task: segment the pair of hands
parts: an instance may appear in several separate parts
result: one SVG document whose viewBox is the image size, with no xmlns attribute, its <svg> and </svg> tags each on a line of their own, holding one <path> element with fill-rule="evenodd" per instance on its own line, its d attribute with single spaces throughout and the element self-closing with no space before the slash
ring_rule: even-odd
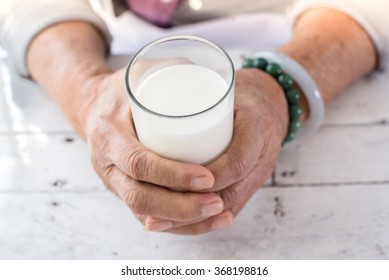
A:
<svg viewBox="0 0 389 280">
<path fill-rule="evenodd" d="M 282 90 L 272 77 L 255 69 L 242 69 L 237 72 L 235 86 L 234 134 L 229 148 L 217 159 L 208 165 L 204 166 L 165 159 L 145 149 L 138 141 L 132 119 L 130 106 L 124 86 L 124 70 L 99 75 L 90 79 L 82 90 L 93 93 L 85 113 L 84 133 L 91 153 L 93 167 L 108 188 L 125 202 L 149 231 L 164 231 L 180 234 L 199 234 L 227 227 L 232 223 L 234 217 L 241 209 L 255 192 L 270 176 L 280 151 L 282 141 L 286 132 L 288 121 L 286 101 Z"/>
</svg>

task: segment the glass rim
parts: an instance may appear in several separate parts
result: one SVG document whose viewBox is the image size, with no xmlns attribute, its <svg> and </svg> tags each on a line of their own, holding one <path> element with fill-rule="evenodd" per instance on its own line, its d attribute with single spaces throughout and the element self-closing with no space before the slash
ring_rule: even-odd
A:
<svg viewBox="0 0 389 280">
<path fill-rule="evenodd" d="M 138 51 L 134 55 L 129 62 L 126 68 L 125 75 L 125 81 L 127 94 L 132 101 L 139 107 L 143 110 L 151 114 L 163 117 L 170 118 L 183 118 L 190 117 L 202 114 L 211 110 L 217 106 L 223 101 L 224 101 L 231 92 L 234 84 L 235 76 L 235 72 L 234 65 L 231 58 L 225 50 L 221 47 L 215 43 L 207 39 L 200 37 L 192 35 L 174 35 L 160 38 L 153 41 L 144 46 Z M 225 93 L 216 103 L 209 107 L 201 111 L 189 114 L 181 115 L 169 115 L 156 112 L 146 107 L 138 101 L 131 90 L 129 82 L 129 75 L 130 71 L 141 55 L 142 55 L 157 45 L 161 43 L 172 41 L 177 41 L 180 40 L 184 40 L 195 41 L 203 43 L 208 45 L 219 51 L 226 59 L 231 69 L 232 74 L 231 76 L 231 80 Z"/>
</svg>

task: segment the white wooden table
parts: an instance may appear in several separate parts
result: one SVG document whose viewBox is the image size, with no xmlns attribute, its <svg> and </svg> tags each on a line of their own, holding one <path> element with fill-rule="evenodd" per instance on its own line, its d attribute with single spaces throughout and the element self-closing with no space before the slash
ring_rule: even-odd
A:
<svg viewBox="0 0 389 280">
<path fill-rule="evenodd" d="M 87 146 L 78 138 L 56 105 L 35 85 L 28 81 L 19 79 L 7 65 L 7 58 L 2 58 L 0 64 L 0 259 L 389 259 L 389 75 L 377 74 L 357 83 L 327 108 L 325 124 L 315 135 L 303 142 L 289 145 L 284 148 L 270 184 L 260 189 L 228 229 L 199 236 L 179 236 L 163 233 L 147 233 L 125 205 L 105 189 L 90 166 Z M 238 66 L 242 50 L 230 50 Z"/>
</svg>

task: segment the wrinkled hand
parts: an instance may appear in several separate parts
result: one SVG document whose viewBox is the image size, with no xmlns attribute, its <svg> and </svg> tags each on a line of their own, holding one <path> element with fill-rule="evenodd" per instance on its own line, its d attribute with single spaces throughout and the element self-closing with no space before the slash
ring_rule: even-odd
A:
<svg viewBox="0 0 389 280">
<path fill-rule="evenodd" d="M 287 102 L 282 89 L 272 76 L 255 69 L 238 70 L 236 81 L 234 132 L 234 137 L 228 150 L 217 160 L 207 167 L 213 174 L 215 178 L 215 184 L 211 191 L 218 191 L 224 202 L 225 209 L 229 209 L 235 216 L 259 187 L 263 185 L 270 177 L 279 155 L 284 137 L 285 137 L 289 120 Z"/>
<path fill-rule="evenodd" d="M 124 86 L 124 69 L 115 73 L 102 74 L 88 81 L 83 87 L 83 92 L 92 96 L 88 105 L 85 116 L 84 133 L 91 155 L 93 167 L 109 189 L 120 197 L 131 209 L 148 230 L 159 231 L 165 230 L 177 224 L 192 224 L 204 221 L 194 230 L 188 229 L 184 233 L 196 233 L 209 231 L 225 227 L 231 223 L 233 217 L 229 211 L 224 211 L 224 204 L 219 195 L 214 192 L 202 193 L 194 193 L 211 188 L 214 184 L 214 178 L 212 174 L 207 168 L 195 164 L 183 163 L 165 159 L 145 149 L 138 141 L 133 123 L 129 102 Z M 176 192 L 166 188 L 178 189 L 185 192 Z M 155 220 L 146 217 L 153 217 L 160 220 Z"/>
<path fill-rule="evenodd" d="M 255 69 L 247 69 L 237 71 L 235 90 L 234 133 L 231 144 L 225 153 L 212 163 L 206 166 L 212 173 L 215 179 L 215 185 L 206 191 L 216 191 L 223 200 L 225 212 L 235 216 L 259 187 L 263 185 L 270 177 L 279 154 L 282 142 L 286 133 L 288 121 L 288 112 L 286 100 L 282 89 L 272 77 Z M 199 233 L 211 230 L 207 226 L 209 221 L 205 220 L 200 222 L 188 224 L 173 221 L 173 228 L 167 230 L 170 232 L 184 234 L 187 233 Z M 162 221 L 159 219 L 147 218 L 155 222 Z"/>
</svg>

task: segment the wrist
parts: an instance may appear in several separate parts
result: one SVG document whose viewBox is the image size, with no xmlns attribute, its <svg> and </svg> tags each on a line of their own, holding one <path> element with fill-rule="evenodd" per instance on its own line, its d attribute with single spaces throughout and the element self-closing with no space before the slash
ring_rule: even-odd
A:
<svg viewBox="0 0 389 280">
<path fill-rule="evenodd" d="M 68 115 L 73 127 L 80 136 L 82 138 L 86 140 L 87 136 L 88 126 L 89 121 L 94 113 L 94 110 L 99 97 L 99 93 L 104 86 L 108 78 L 112 75 L 112 71 L 102 71 L 92 75 L 84 80 L 79 84 L 77 89 L 73 91 L 75 95 Z"/>
<path fill-rule="evenodd" d="M 290 57 L 304 67 L 316 83 L 322 94 L 324 101 L 328 102 L 340 93 L 349 85 L 374 69 L 376 65 L 377 54 L 373 43 L 369 35 L 353 18 L 342 12 L 335 9 L 323 7 L 317 7 L 306 11 L 299 16 L 294 25 L 292 39 L 278 50 Z M 318 30 L 325 30 L 325 32 L 318 34 Z"/>
<path fill-rule="evenodd" d="M 82 137 L 84 136 L 83 125 L 86 112 L 94 94 L 90 81 L 104 73 L 108 73 L 111 71 L 105 62 L 106 44 L 94 27 L 88 23 L 76 21 L 67 21 L 52 25 L 42 31 L 32 40 L 27 52 L 27 64 L 32 77 L 37 82 L 44 88 L 61 108 L 77 132 Z"/>
<path fill-rule="evenodd" d="M 324 114 L 324 103 L 320 92 L 315 82 L 303 67 L 291 58 L 277 51 L 260 51 L 254 54 L 255 58 L 246 58 L 243 63 L 243 68 L 256 68 L 269 74 L 275 78 L 284 91 L 288 102 L 289 122 L 288 132 L 284 142 L 288 142 L 294 140 L 298 134 L 299 137 L 308 135 L 317 130 L 320 126 L 323 120 Z M 304 104 L 307 108 L 309 103 L 310 114 L 301 130 L 301 121 L 302 109 L 301 100 L 302 92 L 297 88 L 301 88 L 306 98 Z"/>
</svg>

